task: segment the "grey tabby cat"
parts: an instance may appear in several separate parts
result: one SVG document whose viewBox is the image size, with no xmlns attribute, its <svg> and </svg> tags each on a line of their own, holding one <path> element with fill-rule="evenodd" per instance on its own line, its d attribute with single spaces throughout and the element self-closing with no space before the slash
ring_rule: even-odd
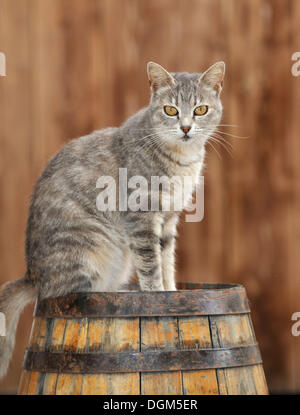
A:
<svg viewBox="0 0 300 415">
<path fill-rule="evenodd" d="M 6 315 L 7 337 L 0 337 L 0 377 L 6 373 L 14 345 L 15 332 L 20 313 L 26 304 L 38 297 L 58 296 L 75 291 L 118 291 L 129 280 L 134 267 L 137 272 L 141 290 L 175 290 L 174 263 L 175 237 L 179 211 L 98 211 L 96 201 L 99 190 L 96 186 L 98 178 L 104 175 L 113 177 L 118 184 L 118 168 L 126 168 L 128 177 L 143 176 L 150 182 L 152 176 L 183 177 L 192 176 L 196 185 L 204 161 L 205 144 L 220 121 L 222 112 L 220 97 L 225 68 L 224 62 L 218 62 L 201 74 L 169 73 L 157 63 L 149 62 L 147 69 L 152 94 L 150 104 L 131 117 L 119 128 L 109 128 L 98 131 L 70 142 L 52 159 L 37 182 L 32 198 L 27 228 L 26 252 L 27 272 L 23 278 L 6 284 L 0 292 L 0 311 Z"/>
</svg>

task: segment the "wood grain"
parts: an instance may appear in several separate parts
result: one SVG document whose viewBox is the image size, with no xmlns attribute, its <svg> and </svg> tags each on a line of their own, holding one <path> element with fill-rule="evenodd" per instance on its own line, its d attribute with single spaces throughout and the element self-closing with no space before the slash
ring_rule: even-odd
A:
<svg viewBox="0 0 300 415">
<path fill-rule="evenodd" d="M 83 378 L 82 394 L 85 395 L 137 395 L 140 393 L 140 389 L 139 385 L 140 381 L 139 373 L 124 373 L 122 374 L 113 374 L 91 375 L 84 375 Z"/>
<path fill-rule="evenodd" d="M 66 311 L 68 318 L 64 321 L 60 318 L 43 317 L 41 312 L 34 320 L 29 347 L 26 353 L 19 389 L 19 394 L 72 395 L 88 394 L 111 395 L 117 394 L 172 395 L 268 394 L 260 355 L 249 314 L 245 314 L 242 306 L 240 314 L 230 314 L 227 309 L 226 295 L 235 302 L 235 298 L 245 294 L 236 289 L 234 297 L 232 289 L 220 290 L 218 286 L 213 286 L 208 294 L 209 298 L 224 296 L 224 315 L 215 315 L 165 316 L 155 317 L 143 316 L 129 317 L 77 318 L 78 310 L 74 310 L 75 318 L 69 318 L 70 310 Z M 199 298 L 203 296 L 202 288 L 180 292 L 187 302 L 199 292 Z M 131 298 L 130 292 L 115 293 L 116 301 L 120 298 Z M 159 292 L 149 294 L 155 304 L 161 296 Z M 78 303 L 83 299 L 79 292 L 73 300 Z M 100 302 L 106 297 L 106 293 L 97 293 Z M 49 308 L 55 307 L 55 302 L 62 302 L 59 298 L 53 300 Z M 104 308 L 110 317 L 110 307 Z M 49 315 L 46 306 L 43 314 Z M 143 293 L 135 293 L 143 298 Z M 178 305 L 179 313 L 182 305 Z"/>
<path fill-rule="evenodd" d="M 54 351 L 58 351 L 63 349 L 64 339 L 66 328 L 66 320 L 62 319 L 54 319 L 53 323 L 52 334 L 50 349 Z"/>
<path fill-rule="evenodd" d="M 47 373 L 46 372 L 44 381 L 43 394 L 46 395 L 55 395 L 56 393 L 56 388 L 58 376 L 58 374 L 54 373 Z"/>
<path fill-rule="evenodd" d="M 191 317 L 180 317 L 178 320 L 178 324 L 180 336 L 180 345 L 182 348 L 193 349 L 202 348 L 200 349 L 213 348 L 210 330 L 209 319 L 208 317 L 203 317 L 193 316 Z M 219 389 L 216 370 L 199 370 L 197 371 L 182 371 L 182 379 L 183 393 L 189 395 L 193 394 L 202 395 L 219 395 Z"/>
<path fill-rule="evenodd" d="M 220 394 L 239 395 L 246 395 L 267 394 L 268 390 L 261 364 L 234 368 L 216 369 Z M 212 341 L 213 347 L 229 347 L 235 345 L 241 345 L 252 344 L 256 341 L 249 315 L 230 315 L 226 316 L 209 316 Z"/>
<path fill-rule="evenodd" d="M 86 347 L 88 323 L 87 319 L 83 319 L 79 320 L 75 319 L 73 320 L 67 320 L 64 335 L 64 350 L 71 352 L 78 351 L 76 352 L 84 351 Z"/>
<path fill-rule="evenodd" d="M 139 318 L 104 318 L 102 319 L 93 319 L 89 320 L 87 344 L 90 352 L 108 352 L 137 351 L 139 350 Z M 97 376 L 87 375 L 83 376 L 83 394 L 98 394 L 102 395 L 109 394 L 139 394 L 140 388 L 140 377 L 138 373 L 105 374 Z"/>
<path fill-rule="evenodd" d="M 82 377 L 81 375 L 77 375 L 59 374 L 57 380 L 55 392 L 56 395 L 80 395 L 81 393 L 82 381 Z"/>
<path fill-rule="evenodd" d="M 23 370 L 21 376 L 18 390 L 18 394 L 21 395 L 27 395 L 28 388 L 30 379 L 30 375 L 31 373 L 32 372 Z"/>
<path fill-rule="evenodd" d="M 141 343 L 141 351 L 160 350 L 173 350 L 180 347 L 179 341 L 178 324 L 178 319 L 175 317 L 155 317 L 153 318 L 142 318 L 141 321 L 140 333 Z M 175 371 L 173 372 L 168 372 L 156 373 L 152 372 L 148 373 L 141 373 L 141 393 L 146 395 L 157 394 L 182 394 L 182 388 L 181 371 Z"/>
<path fill-rule="evenodd" d="M 139 347 L 139 317 L 134 318 L 114 318 L 92 319 L 89 321 L 88 336 L 89 351 L 115 352 L 128 351 L 130 350 L 137 351 Z"/>
</svg>

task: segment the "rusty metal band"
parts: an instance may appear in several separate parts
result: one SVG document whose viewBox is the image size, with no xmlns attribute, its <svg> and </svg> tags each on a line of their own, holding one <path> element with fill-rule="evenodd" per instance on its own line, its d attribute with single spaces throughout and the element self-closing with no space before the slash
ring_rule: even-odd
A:
<svg viewBox="0 0 300 415">
<path fill-rule="evenodd" d="M 142 292 L 142 291 L 87 293 L 72 293 L 62 297 L 53 298 L 49 298 L 39 301 L 36 305 L 34 315 L 39 317 L 56 318 L 88 318 L 111 317 L 133 317 L 176 316 L 203 315 L 220 315 L 250 313 L 250 310 L 245 290 L 241 285 L 223 289 L 198 289 L 187 291 L 186 290 L 169 292 Z"/>
<path fill-rule="evenodd" d="M 55 373 L 91 374 L 108 373 L 141 372 L 215 369 L 253 365 L 262 363 L 260 352 L 257 343 L 253 345 L 229 348 L 164 351 L 128 352 L 114 353 L 68 353 L 36 352 L 29 350 L 26 351 L 24 363 L 24 369 L 32 371 Z"/>
</svg>

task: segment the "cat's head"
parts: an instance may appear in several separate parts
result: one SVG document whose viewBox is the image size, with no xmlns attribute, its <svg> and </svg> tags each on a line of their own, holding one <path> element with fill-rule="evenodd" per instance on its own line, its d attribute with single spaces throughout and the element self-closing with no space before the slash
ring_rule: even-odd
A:
<svg viewBox="0 0 300 415">
<path fill-rule="evenodd" d="M 220 96 L 225 70 L 225 66 L 224 62 L 218 62 L 213 65 L 203 73 L 169 73 L 161 66 L 153 62 L 149 62 L 147 66 L 147 70 L 152 94 L 149 108 L 152 126 L 160 139 L 167 143 L 186 146 L 197 144 L 199 146 L 203 146 L 210 135 L 220 122 L 222 114 L 222 107 Z"/>
</svg>

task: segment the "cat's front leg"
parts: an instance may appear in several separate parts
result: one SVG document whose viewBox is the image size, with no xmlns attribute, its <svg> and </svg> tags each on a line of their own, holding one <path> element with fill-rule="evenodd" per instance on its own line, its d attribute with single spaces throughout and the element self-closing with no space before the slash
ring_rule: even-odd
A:
<svg viewBox="0 0 300 415">
<path fill-rule="evenodd" d="M 160 214 L 146 213 L 137 215 L 134 221 L 133 220 L 134 225 L 129 232 L 130 242 L 130 248 L 133 254 L 134 262 L 139 280 L 141 290 L 148 291 L 160 291 L 164 290 L 162 274 L 162 263 L 160 242 L 162 234 L 162 218 Z"/>
<path fill-rule="evenodd" d="M 162 236 L 160 240 L 162 259 L 162 269 L 164 289 L 170 291 L 176 290 L 175 275 L 175 261 L 176 229 L 178 221 L 178 215 L 174 213 L 171 217 L 167 219 L 163 225 L 162 230 Z"/>
</svg>

